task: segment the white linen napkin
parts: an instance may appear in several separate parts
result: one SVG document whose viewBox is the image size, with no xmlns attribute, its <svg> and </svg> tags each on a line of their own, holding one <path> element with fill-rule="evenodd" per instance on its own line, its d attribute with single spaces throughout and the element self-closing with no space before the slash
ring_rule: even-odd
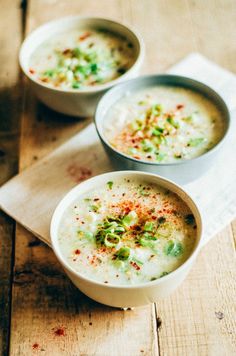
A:
<svg viewBox="0 0 236 356">
<path fill-rule="evenodd" d="M 184 186 L 187 192 L 194 198 L 202 213 L 204 226 L 204 244 L 219 232 L 236 217 L 236 125 L 236 76 L 212 62 L 197 53 L 193 53 L 170 69 L 169 73 L 177 74 L 187 76 L 200 81 L 210 86 L 220 94 L 227 104 L 230 110 L 232 123 L 230 130 L 230 135 L 226 147 L 223 147 L 223 151 L 217 163 L 203 176 L 197 180 Z"/>
</svg>

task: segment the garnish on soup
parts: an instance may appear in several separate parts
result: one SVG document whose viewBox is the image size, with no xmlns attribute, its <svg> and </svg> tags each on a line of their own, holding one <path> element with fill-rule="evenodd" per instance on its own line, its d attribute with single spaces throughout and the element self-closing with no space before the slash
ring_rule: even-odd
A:
<svg viewBox="0 0 236 356">
<path fill-rule="evenodd" d="M 73 205 L 65 212 L 59 228 L 59 244 L 62 252 L 67 261 L 74 270 L 92 279 L 105 283 L 125 285 L 149 282 L 165 276 L 180 266 L 190 255 L 194 247 L 196 235 L 196 226 L 194 217 L 188 207 L 177 195 L 158 186 L 144 181 L 121 179 L 106 184 L 77 199 Z"/>
<path fill-rule="evenodd" d="M 220 112 L 212 102 L 200 94 L 184 88 L 167 86 L 157 86 L 142 90 L 124 97 L 113 106 L 108 112 L 104 128 L 105 134 L 112 146 L 118 151 L 139 160 L 161 163 L 177 162 L 183 160 L 190 159 L 201 155 L 213 147 L 220 139 L 224 130 Z"/>
<path fill-rule="evenodd" d="M 126 38 L 119 35 L 102 29 L 100 30 L 89 29 L 87 30 L 74 30 L 61 34 L 55 36 L 38 47 L 31 58 L 29 71 L 37 80 L 54 87 L 64 89 L 77 89 L 106 83 L 117 78 L 123 74 L 131 67 L 134 62 L 134 51 L 133 46 Z"/>
</svg>

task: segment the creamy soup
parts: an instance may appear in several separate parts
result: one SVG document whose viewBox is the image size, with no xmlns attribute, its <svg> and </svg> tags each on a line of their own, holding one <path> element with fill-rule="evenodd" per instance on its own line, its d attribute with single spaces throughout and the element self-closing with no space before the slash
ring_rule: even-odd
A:
<svg viewBox="0 0 236 356">
<path fill-rule="evenodd" d="M 124 154 L 132 157 L 138 160 L 161 163 L 170 163 L 193 158 L 202 155 L 218 143 L 222 136 L 224 131 L 224 127 L 221 113 L 215 105 L 207 98 L 200 94 L 189 89 L 179 87 L 163 86 L 157 86 L 142 90 L 126 95 L 111 108 L 108 111 L 104 124 L 104 133 L 108 141 L 115 149 Z"/>
<path fill-rule="evenodd" d="M 82 29 L 84 30 L 72 30 L 58 34 L 46 41 L 37 48 L 30 59 L 30 65 L 29 72 L 35 79 L 56 88 L 67 89 L 77 89 L 106 83 L 117 78 L 126 72 L 132 65 L 135 59 L 133 45 L 125 38 L 111 32 L 104 30 Z"/>
<path fill-rule="evenodd" d="M 59 226 L 59 246 L 62 254 L 72 269 L 87 277 L 100 282 L 119 285 L 131 285 L 153 281 L 166 275 L 173 271 L 186 261 L 193 249 L 196 241 L 196 233 L 197 229 L 194 217 L 187 205 L 175 194 L 159 186 L 145 181 L 126 179 L 118 179 L 98 188 L 76 199 L 72 205 L 65 212 Z"/>
</svg>

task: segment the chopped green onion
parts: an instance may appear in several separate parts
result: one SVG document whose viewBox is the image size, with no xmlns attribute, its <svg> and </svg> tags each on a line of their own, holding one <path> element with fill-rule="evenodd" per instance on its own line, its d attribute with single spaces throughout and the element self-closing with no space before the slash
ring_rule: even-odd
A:
<svg viewBox="0 0 236 356">
<path fill-rule="evenodd" d="M 122 226 L 118 226 L 116 227 L 114 232 L 118 233 L 123 232 L 125 232 L 125 228 Z"/>
<path fill-rule="evenodd" d="M 103 244 L 104 242 L 105 236 L 103 230 L 98 230 L 98 231 L 95 236 L 96 243 L 99 244 Z"/>
<path fill-rule="evenodd" d="M 182 155 L 180 154 L 176 154 L 175 152 L 174 157 L 177 159 L 181 159 L 182 157 Z"/>
<path fill-rule="evenodd" d="M 84 231 L 80 230 L 79 229 L 78 234 L 80 237 L 84 237 L 88 239 L 88 240 L 92 240 L 94 236 L 93 237 L 93 233 L 89 231 Z"/>
<path fill-rule="evenodd" d="M 78 47 L 77 47 L 73 49 L 72 52 L 73 57 L 80 57 L 82 54 L 82 52 L 80 48 Z"/>
<path fill-rule="evenodd" d="M 117 268 L 123 270 L 125 266 L 125 265 L 124 261 L 120 260 L 115 260 L 114 263 Z"/>
<path fill-rule="evenodd" d="M 128 215 L 124 216 L 124 218 L 122 220 L 122 224 L 128 227 L 136 224 L 137 220 L 137 215 L 135 211 L 131 211 Z"/>
<path fill-rule="evenodd" d="M 139 188 L 139 194 L 143 196 L 149 196 L 150 195 L 149 191 L 146 190 L 145 187 L 144 188 L 143 186 Z"/>
<path fill-rule="evenodd" d="M 147 222 L 149 221 L 145 222 L 144 229 L 144 231 L 148 231 L 147 232 L 151 231 L 152 233 L 154 226 L 153 222 Z"/>
<path fill-rule="evenodd" d="M 131 127 L 134 131 L 138 131 L 142 129 L 143 127 L 144 129 L 144 122 L 142 120 L 138 119 L 134 120 L 133 123 L 132 121 L 130 125 Z"/>
<path fill-rule="evenodd" d="M 144 232 L 143 235 L 144 238 L 148 240 L 153 240 L 154 241 L 158 239 L 154 236 L 152 234 L 151 236 L 149 232 Z"/>
<path fill-rule="evenodd" d="M 138 151 L 136 151 L 138 150 L 132 147 L 129 147 L 128 150 L 128 154 L 134 155 L 137 154 Z"/>
<path fill-rule="evenodd" d="M 90 207 L 90 211 L 91 210 L 94 212 L 98 212 L 98 211 L 100 207 L 101 206 L 95 205 L 91 205 Z"/>
<path fill-rule="evenodd" d="M 138 104 L 139 105 L 141 106 L 146 104 L 146 102 L 144 101 L 139 101 Z"/>
<path fill-rule="evenodd" d="M 152 277 L 151 276 L 150 281 L 154 281 L 158 279 L 157 277 Z"/>
<path fill-rule="evenodd" d="M 92 232 L 86 231 L 88 232 L 84 232 L 85 239 L 86 237 L 88 240 L 92 240 L 93 238 L 94 237 Z"/>
<path fill-rule="evenodd" d="M 160 128 L 157 129 L 156 127 L 152 132 L 152 135 L 157 136 L 161 136 L 163 132 L 163 130 L 160 130 Z"/>
<path fill-rule="evenodd" d="M 161 278 L 169 274 L 170 273 L 165 271 L 160 275 L 160 279 Z"/>
<path fill-rule="evenodd" d="M 129 258 L 130 254 L 130 248 L 128 247 L 121 247 L 115 254 L 116 257 L 120 260 L 127 260 Z"/>
<path fill-rule="evenodd" d="M 107 182 L 107 184 L 110 190 L 111 189 L 112 189 L 114 183 L 112 181 L 108 181 L 110 182 Z"/>
<path fill-rule="evenodd" d="M 115 222 L 119 222 L 122 220 L 117 217 L 110 215 L 109 214 L 106 218 L 106 219 L 108 223 Z"/>
<path fill-rule="evenodd" d="M 148 140 L 143 140 L 142 143 L 142 147 L 143 151 L 147 152 L 151 152 L 155 149 L 154 148 L 150 141 Z"/>
<path fill-rule="evenodd" d="M 193 121 L 193 117 L 191 115 L 183 118 L 182 119 L 183 121 L 188 122 L 189 122 L 189 123 Z"/>
<path fill-rule="evenodd" d="M 178 129 L 180 127 L 178 122 L 176 122 L 172 116 L 170 116 L 167 118 L 167 122 L 171 124 L 174 128 Z"/>
<path fill-rule="evenodd" d="M 164 250 L 166 254 L 171 256 L 176 257 L 183 253 L 183 247 L 181 243 L 179 242 L 175 242 L 172 240 L 170 240 L 166 245 Z"/>
<path fill-rule="evenodd" d="M 120 237 L 118 235 L 111 233 L 107 233 L 104 240 L 104 243 L 106 247 L 115 247 L 120 241 Z"/>
<path fill-rule="evenodd" d="M 132 261 L 133 261 L 139 265 L 143 265 L 144 263 L 140 260 L 135 257 L 132 257 Z"/>
<path fill-rule="evenodd" d="M 55 72 L 54 70 L 47 70 L 42 74 L 49 77 L 53 77 L 53 76 Z"/>
<path fill-rule="evenodd" d="M 115 221 L 105 221 L 104 224 L 105 229 L 106 228 L 110 228 L 108 227 L 112 228 L 116 228 L 118 225 L 119 224 Z"/>
<path fill-rule="evenodd" d="M 85 53 L 83 54 L 84 58 L 86 61 L 92 63 L 90 62 L 95 62 L 97 58 L 97 56 L 96 52 L 91 52 L 89 53 Z"/>
<path fill-rule="evenodd" d="M 205 139 L 201 137 L 200 138 L 190 139 L 188 142 L 188 146 L 193 147 L 195 147 L 201 144 Z"/>
<path fill-rule="evenodd" d="M 90 67 L 92 73 L 96 74 L 98 70 L 98 65 L 96 63 L 92 63 Z"/>
<path fill-rule="evenodd" d="M 72 85 L 72 88 L 77 89 L 79 89 L 81 87 L 80 83 L 76 82 L 75 81 Z"/>
<path fill-rule="evenodd" d="M 147 247 L 152 248 L 156 245 L 151 241 L 149 240 L 144 237 L 141 237 L 139 240 L 140 245 L 144 247 Z"/>
<path fill-rule="evenodd" d="M 171 223 L 167 222 L 164 222 L 160 224 L 157 229 L 157 237 L 162 237 L 166 238 L 171 236 L 173 232 L 173 225 L 172 227 Z"/>
<path fill-rule="evenodd" d="M 168 155 L 165 153 L 158 152 L 154 153 L 156 154 L 156 160 L 160 162 L 164 160 L 163 159 Z"/>
<path fill-rule="evenodd" d="M 151 109 L 151 113 L 153 116 L 157 116 L 160 115 L 163 109 L 161 105 L 160 104 L 157 104 L 153 105 Z"/>
<path fill-rule="evenodd" d="M 84 198 L 85 203 L 86 202 L 90 202 L 91 200 L 91 198 Z"/>
</svg>

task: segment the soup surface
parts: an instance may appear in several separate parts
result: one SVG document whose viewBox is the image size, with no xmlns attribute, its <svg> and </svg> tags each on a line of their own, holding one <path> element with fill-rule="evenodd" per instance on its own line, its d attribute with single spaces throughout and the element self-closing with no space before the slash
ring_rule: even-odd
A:
<svg viewBox="0 0 236 356">
<path fill-rule="evenodd" d="M 161 163 L 171 163 L 193 158 L 202 155 L 218 143 L 222 136 L 224 131 L 224 127 L 221 113 L 215 105 L 207 98 L 198 93 L 191 90 L 179 87 L 165 86 L 155 86 L 126 95 L 112 107 L 108 111 L 104 124 L 104 133 L 109 143 L 118 151 L 139 160 Z"/>
<path fill-rule="evenodd" d="M 131 67 L 135 60 L 133 45 L 125 38 L 111 32 L 104 30 L 82 29 L 84 30 L 72 30 L 58 34 L 46 41 L 37 48 L 30 59 L 30 65 L 29 72 L 33 75 L 35 79 L 56 88 L 67 89 L 81 89 L 85 87 L 97 85 L 106 83 L 117 78 L 126 72 Z"/>
<path fill-rule="evenodd" d="M 131 285 L 153 281 L 166 275 L 180 266 L 190 256 L 196 241 L 196 226 L 194 217 L 187 205 L 175 194 L 154 184 L 143 181 L 127 179 L 122 178 L 113 182 L 109 181 L 106 185 L 99 187 L 95 190 L 91 191 L 75 200 L 73 204 L 66 210 L 60 223 L 58 240 L 61 253 L 72 269 L 87 277 L 100 282 L 119 285 Z"/>
</svg>

